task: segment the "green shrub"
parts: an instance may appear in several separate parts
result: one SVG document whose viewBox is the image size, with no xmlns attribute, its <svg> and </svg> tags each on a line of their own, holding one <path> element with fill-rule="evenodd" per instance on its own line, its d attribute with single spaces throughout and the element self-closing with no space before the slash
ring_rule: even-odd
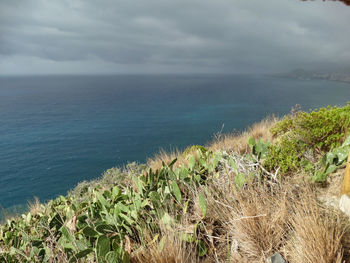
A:
<svg viewBox="0 0 350 263">
<path fill-rule="evenodd" d="M 66 197 L 61 196 L 45 205 L 42 210 L 36 213 L 30 212 L 19 217 L 8 220 L 6 224 L 0 226 L 0 262 L 51 262 L 55 261 L 69 262 L 101 262 L 129 262 L 129 253 L 126 248 L 126 238 L 130 240 L 136 248 L 146 245 L 148 241 L 145 232 L 155 234 L 155 242 L 161 233 L 160 219 L 165 225 L 179 224 L 187 210 L 194 207 L 195 189 L 206 184 L 209 177 L 217 168 L 221 155 L 208 151 L 203 152 L 203 147 L 196 146 L 188 157 L 188 164 L 173 168 L 176 159 L 167 165 L 163 163 L 161 169 L 155 171 L 136 164 L 130 164 L 123 170 L 114 168 L 106 171 L 103 177 L 88 183 L 82 183 Z M 206 238 L 194 234 L 193 238 L 196 245 L 198 256 L 204 256 L 207 252 Z M 203 219 L 206 215 L 207 208 L 204 194 L 199 194 L 199 202 Z M 128 176 L 128 184 L 122 181 Z"/>
<path fill-rule="evenodd" d="M 289 171 L 293 171 L 298 169 L 301 161 L 304 161 L 304 159 L 299 152 L 303 152 L 302 146 L 295 141 L 289 140 L 282 140 L 279 144 L 275 145 L 269 145 L 269 154 L 264 162 L 264 166 L 270 171 L 275 170 L 279 167 L 283 173 Z"/>
<path fill-rule="evenodd" d="M 295 171 L 310 163 L 310 158 L 314 159 L 335 148 L 340 146 L 348 133 L 350 126 L 350 104 L 344 107 L 331 107 L 323 108 L 309 112 L 298 112 L 293 116 L 286 117 L 271 128 L 271 133 L 277 138 L 276 143 L 269 146 L 269 153 L 264 163 L 265 167 L 270 170 L 275 170 L 278 166 L 284 172 Z"/>
</svg>

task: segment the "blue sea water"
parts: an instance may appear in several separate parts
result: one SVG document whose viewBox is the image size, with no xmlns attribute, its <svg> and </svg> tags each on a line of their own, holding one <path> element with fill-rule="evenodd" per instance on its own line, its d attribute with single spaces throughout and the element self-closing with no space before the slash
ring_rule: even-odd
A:
<svg viewBox="0 0 350 263">
<path fill-rule="evenodd" d="M 303 110 L 329 105 L 345 105 L 350 99 L 350 84 L 313 80 L 308 81 L 255 75 L 119 75 L 117 76 L 66 76 L 0 77 L 0 206 L 4 208 L 24 204 L 35 196 L 44 201 L 65 193 L 79 182 L 99 177 L 104 170 L 133 161 L 143 162 L 162 148 L 182 148 L 192 144 L 204 144 L 212 139 L 214 133 L 220 131 L 224 123 L 223 132 L 239 131 L 270 114 L 281 115 L 288 113 L 293 105 L 300 104 Z"/>
</svg>

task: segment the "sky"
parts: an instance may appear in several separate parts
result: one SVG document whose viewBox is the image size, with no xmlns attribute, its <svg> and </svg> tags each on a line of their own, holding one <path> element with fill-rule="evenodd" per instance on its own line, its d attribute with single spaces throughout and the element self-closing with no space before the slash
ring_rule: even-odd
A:
<svg viewBox="0 0 350 263">
<path fill-rule="evenodd" d="M 266 0 L 97 0 L 0 0 L 0 75 L 71 74 L 134 74 L 183 73 L 272 73 L 283 72 L 299 68 L 314 70 L 350 69 L 350 7 L 340 2 L 328 1 Z"/>
</svg>

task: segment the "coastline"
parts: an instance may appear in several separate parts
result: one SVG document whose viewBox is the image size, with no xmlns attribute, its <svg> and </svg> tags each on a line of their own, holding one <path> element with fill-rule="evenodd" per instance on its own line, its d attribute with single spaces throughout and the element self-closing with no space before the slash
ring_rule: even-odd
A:
<svg viewBox="0 0 350 263">
<path fill-rule="evenodd" d="M 328 81 L 345 83 L 350 84 L 350 73 L 330 72 L 326 72 L 309 71 L 301 69 L 298 69 L 287 73 L 283 73 L 269 74 L 269 76 L 282 78 L 286 78 L 302 80 L 323 80 Z"/>
<path fill-rule="evenodd" d="M 350 127 L 350 103 L 343 107 L 331 106 L 308 112 L 286 115 L 282 119 L 271 117 L 254 124 L 241 133 L 218 135 L 215 140 L 205 146 L 193 145 L 182 151 L 170 153 L 161 153 L 151 158 L 143 165 L 132 163 L 123 168 L 110 168 L 99 179 L 81 182 L 65 196 L 60 196 L 43 204 L 37 200 L 29 204 L 29 212 L 20 216 L 9 218 L 0 228 L 0 262 L 35 262 L 38 258 L 50 261 L 58 258 L 60 262 L 76 262 L 81 259 L 86 262 L 121 262 L 149 263 L 160 262 L 167 258 L 174 262 L 220 262 L 232 260 L 236 262 L 260 262 L 262 258 L 266 261 L 277 256 L 291 263 L 305 262 L 311 258 L 314 263 L 320 258 L 319 249 L 323 251 L 330 246 L 335 247 L 333 255 L 323 257 L 345 260 L 349 259 L 346 251 L 350 251 L 347 241 L 349 237 L 349 219 L 338 207 L 338 196 L 344 171 L 344 161 L 350 148 L 350 136 L 345 133 Z M 310 152 L 315 152 L 314 156 L 310 159 Z M 340 238 L 336 233 L 343 233 Z"/>
</svg>

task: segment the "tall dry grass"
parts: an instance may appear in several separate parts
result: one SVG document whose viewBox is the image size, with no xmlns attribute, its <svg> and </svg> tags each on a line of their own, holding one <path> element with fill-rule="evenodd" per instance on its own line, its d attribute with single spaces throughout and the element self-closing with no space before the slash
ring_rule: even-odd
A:
<svg viewBox="0 0 350 263">
<path fill-rule="evenodd" d="M 290 190 L 282 188 L 278 185 L 271 185 L 267 186 L 255 182 L 238 191 L 235 187 L 231 189 L 221 184 L 217 185 L 213 184 L 211 187 L 211 194 L 208 198 L 209 214 L 215 218 L 215 220 L 221 222 L 222 227 L 221 231 L 229 237 L 232 255 L 237 258 L 239 256 L 249 262 L 265 262 L 265 259 L 281 248 L 285 242 L 289 230 L 288 225 L 290 204 L 289 199 L 289 194 Z M 221 257 L 226 255 L 228 251 L 220 251 Z"/>
<path fill-rule="evenodd" d="M 270 134 L 270 129 L 279 119 L 273 116 L 270 116 L 261 121 L 262 122 L 255 123 L 245 131 L 238 133 L 234 133 L 219 135 L 215 136 L 217 137 L 212 142 L 208 144 L 208 148 L 214 151 L 218 150 L 225 151 L 233 151 L 237 153 L 245 153 L 250 151 L 248 142 L 251 137 L 255 139 L 255 140 L 259 139 L 263 139 L 265 141 L 274 141 L 271 132 Z"/>
<path fill-rule="evenodd" d="M 35 196 L 33 201 L 28 201 L 28 206 L 29 210 L 32 215 L 35 215 L 39 213 L 43 212 L 44 208 L 44 207 L 40 202 L 39 198 Z"/>
<path fill-rule="evenodd" d="M 313 262 L 324 263 L 334 263 L 349 262 L 350 243 L 349 218 L 344 215 L 339 211 L 333 210 L 329 207 L 325 207 L 319 204 L 314 194 L 303 194 L 302 199 L 296 200 L 290 220 L 290 226 L 293 231 L 287 245 L 286 254 L 291 263 L 295 262 L 315 263 Z"/>
<path fill-rule="evenodd" d="M 207 148 L 213 151 L 226 151 L 228 152 L 233 151 L 240 154 L 249 152 L 250 150 L 248 142 L 251 137 L 255 139 L 262 139 L 265 141 L 274 141 L 271 132 L 270 134 L 270 129 L 279 119 L 273 116 L 268 117 L 260 122 L 254 124 L 245 131 L 238 133 L 234 133 L 224 134 L 218 133 L 214 136 L 214 140 L 206 145 Z M 169 152 L 162 149 L 160 152 L 147 160 L 147 165 L 155 170 L 162 168 L 162 162 L 168 164 L 176 158 L 178 159 L 175 165 L 179 165 L 186 164 L 187 161 L 185 156 L 177 148 Z"/>
<path fill-rule="evenodd" d="M 194 249 L 187 247 L 181 239 L 181 235 L 176 232 L 172 232 L 168 230 L 162 233 L 161 239 L 154 241 L 150 240 L 150 244 L 142 248 L 135 252 L 131 256 L 131 263 L 195 263 L 200 261 L 196 256 Z"/>
<path fill-rule="evenodd" d="M 168 152 L 163 149 L 162 148 L 159 152 L 152 157 L 147 159 L 147 166 L 148 166 L 154 170 L 158 170 L 161 169 L 163 161 L 166 164 L 168 164 L 172 162 L 173 160 L 177 158 L 176 166 L 177 165 L 179 165 L 185 163 L 186 161 L 185 157 L 181 154 L 183 153 L 177 149 L 171 150 L 173 151 Z"/>
<path fill-rule="evenodd" d="M 349 262 L 350 240 L 349 219 L 338 210 L 325 206 L 319 202 L 314 188 L 306 182 L 298 182 L 268 183 L 254 182 L 247 185 L 242 189 L 238 189 L 234 186 L 228 187 L 226 182 L 232 181 L 232 177 L 226 176 L 208 186 L 210 194 L 207 198 L 208 210 L 208 217 L 205 222 L 215 222 L 215 226 L 207 228 L 214 229 L 216 253 L 221 262 L 264 262 L 275 253 L 279 252 L 290 263 L 328 263 Z M 229 243 L 230 256 L 228 259 L 228 247 Z"/>
<path fill-rule="evenodd" d="M 194 222 L 202 221 L 204 227 L 199 236 L 204 239 L 210 248 L 207 256 L 199 261 L 214 262 L 264 262 L 275 253 L 279 252 L 289 263 L 331 263 L 350 262 L 350 221 L 340 211 L 321 203 L 318 197 L 320 190 L 311 185 L 300 176 L 296 175 L 291 179 L 286 179 L 282 182 L 254 181 L 247 183 L 242 189 L 238 189 L 234 182 L 235 173 L 230 172 L 222 173 L 207 185 L 207 203 L 208 209 L 206 217 L 202 218 L 197 196 L 199 192 L 204 192 L 204 189 L 193 189 L 194 203 L 189 215 L 190 220 L 182 222 L 182 229 L 190 229 Z M 274 141 L 269 129 L 279 120 L 273 116 L 253 125 L 246 131 L 239 134 L 217 135 L 215 140 L 206 147 L 213 151 L 225 151 L 240 154 L 250 151 L 248 141 L 250 137 L 267 141 Z M 142 262 L 152 262 L 151 258 L 169 258 L 173 261 L 152 261 L 156 262 L 186 262 L 180 243 L 169 241 L 170 247 L 161 253 L 157 250 L 151 250 L 142 253 L 153 256 Z M 167 153 L 163 151 L 147 162 L 152 167 L 160 167 L 162 162 L 168 163 L 177 157 L 179 165 L 187 161 L 181 152 L 177 151 Z M 175 260 L 173 254 L 183 255 Z"/>
</svg>

